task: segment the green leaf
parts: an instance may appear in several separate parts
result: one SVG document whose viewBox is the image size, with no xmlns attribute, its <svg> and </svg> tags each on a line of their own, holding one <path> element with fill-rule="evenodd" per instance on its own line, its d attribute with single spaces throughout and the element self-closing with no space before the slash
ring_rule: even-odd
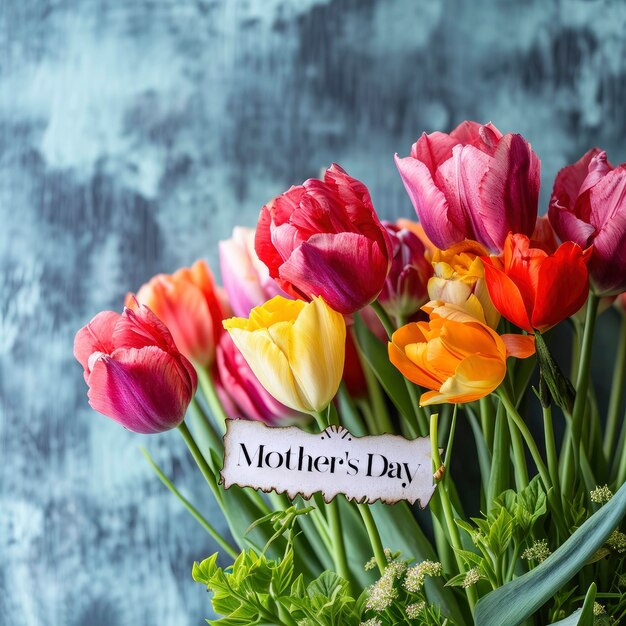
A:
<svg viewBox="0 0 626 626">
<path fill-rule="evenodd" d="M 389 361 L 387 345 L 379 340 L 374 334 L 370 332 L 365 323 L 359 315 L 354 315 L 354 328 L 359 346 L 368 364 L 372 369 L 385 391 L 404 418 L 408 420 L 412 419 L 413 409 L 410 397 L 402 374 Z"/>
<path fill-rule="evenodd" d="M 498 556 L 503 554 L 506 550 L 512 538 L 513 521 L 510 514 L 505 508 L 501 508 L 498 516 L 489 529 L 487 540 L 489 546 L 494 554 Z"/>
<path fill-rule="evenodd" d="M 271 579 L 271 585 L 272 595 L 279 596 L 288 588 L 291 583 L 294 570 L 293 551 L 290 549 L 280 563 L 272 570 Z"/>
<path fill-rule="evenodd" d="M 212 555 L 212 556 L 205 559 L 200 563 L 194 562 L 192 570 L 192 576 L 193 580 L 200 583 L 208 586 L 210 584 L 210 580 L 219 568 L 216 564 L 216 560 L 218 556 L 218 552 Z"/>
<path fill-rule="evenodd" d="M 331 571 L 325 571 L 316 579 L 309 584 L 306 590 L 311 598 L 320 595 L 330 599 L 338 588 L 342 591 L 347 591 L 348 584 L 345 580 L 335 573 Z"/>
<path fill-rule="evenodd" d="M 587 592 L 584 603 L 582 608 L 576 611 L 566 618 L 552 624 L 551 626 L 594 626 L 594 615 L 593 610 L 596 594 L 596 587 L 595 583 L 592 583 Z"/>
<path fill-rule="evenodd" d="M 293 583 L 291 587 L 291 595 L 298 598 L 304 598 L 306 595 L 306 586 L 305 586 L 303 574 L 300 574 Z"/>
<path fill-rule="evenodd" d="M 457 587 L 461 586 L 464 582 L 466 577 L 466 573 L 461 573 L 454 576 L 447 581 L 446 586 L 451 587 Z"/>
<path fill-rule="evenodd" d="M 474 612 L 475 622 L 483 626 L 516 626 L 530 616 L 547 601 L 577 573 L 594 553 L 602 546 L 609 535 L 619 524 L 626 513 L 626 484 L 624 484 L 608 503 L 593 515 L 558 549 L 547 559 L 531 571 L 495 590 L 479 600 Z"/>
<path fill-rule="evenodd" d="M 456 554 L 457 554 L 463 559 L 466 564 L 473 566 L 480 566 L 483 561 L 483 557 L 476 553 L 471 551 L 460 549 L 455 549 Z"/>
</svg>

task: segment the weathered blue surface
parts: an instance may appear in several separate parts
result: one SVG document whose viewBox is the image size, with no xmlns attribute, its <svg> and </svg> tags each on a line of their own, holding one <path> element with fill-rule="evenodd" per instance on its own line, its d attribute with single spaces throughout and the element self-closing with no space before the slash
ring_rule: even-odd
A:
<svg viewBox="0 0 626 626">
<path fill-rule="evenodd" d="M 273 195 L 335 160 L 369 185 L 379 212 L 389 218 L 412 212 L 392 162 L 393 152 L 406 153 L 421 130 L 448 129 L 464 118 L 493 121 L 500 129 L 523 132 L 542 158 L 544 205 L 556 170 L 595 143 L 607 148 L 612 162 L 626 161 L 624 102 L 626 98 L 626 4 L 619 0 L 518 2 L 415 0 L 356 1 L 274 0 L 0 0 L 0 250 L 1 286 L 0 333 L 2 409 L 0 428 L 0 622 L 4 626 L 198 626 L 209 613 L 206 593 L 189 579 L 191 562 L 212 552 L 214 545 L 151 475 L 137 448 L 144 443 L 205 512 L 212 505 L 176 434 L 145 438 L 132 435 L 89 410 L 79 366 L 71 358 L 73 332 L 101 308 L 120 308 L 124 294 L 158 271 L 170 271 L 203 255 L 215 262 L 215 245 L 237 223 L 253 224 L 259 207 Z"/>
</svg>

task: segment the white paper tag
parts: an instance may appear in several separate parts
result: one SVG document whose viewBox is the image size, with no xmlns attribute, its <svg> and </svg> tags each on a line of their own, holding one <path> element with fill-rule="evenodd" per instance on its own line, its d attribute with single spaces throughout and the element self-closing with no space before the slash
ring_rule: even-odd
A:
<svg viewBox="0 0 626 626">
<path fill-rule="evenodd" d="M 298 494 L 309 499 L 313 493 L 321 492 L 327 503 L 338 494 L 343 494 L 349 499 L 371 503 L 380 500 L 391 504 L 405 499 L 411 503 L 418 501 L 422 509 L 426 506 L 434 491 L 430 441 L 428 437 L 411 440 L 395 435 L 384 435 L 356 437 L 341 426 L 332 426 L 317 434 L 307 433 L 297 427 L 269 427 L 259 421 L 240 420 L 226 420 L 224 465 L 221 475 L 224 488 L 236 485 L 281 493 L 286 492 L 291 499 Z"/>
</svg>

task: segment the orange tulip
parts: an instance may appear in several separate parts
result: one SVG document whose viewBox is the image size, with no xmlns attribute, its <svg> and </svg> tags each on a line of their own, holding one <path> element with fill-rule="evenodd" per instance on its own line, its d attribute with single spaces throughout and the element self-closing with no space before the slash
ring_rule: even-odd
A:
<svg viewBox="0 0 626 626">
<path fill-rule="evenodd" d="M 513 356 L 524 358 L 534 353 L 534 338 L 527 335 L 499 335 L 488 326 L 476 320 L 458 306 L 443 304 L 430 310 L 430 321 L 407 324 L 396 331 L 388 345 L 389 358 L 393 365 L 401 371 L 403 375 L 416 384 L 431 390 L 421 395 L 420 406 L 440 403 L 462 403 L 471 402 L 486 396 L 498 387 L 506 375 L 506 357 Z"/>
<path fill-rule="evenodd" d="M 222 321 L 224 314 L 212 275 L 206 262 L 199 260 L 189 268 L 182 268 L 170 275 L 159 274 L 141 287 L 135 296 L 129 295 L 125 306 L 136 309 L 137 303 L 146 305 L 170 330 L 177 348 L 198 367 L 213 364 L 215 357 L 215 349 L 222 332 Z"/>
</svg>

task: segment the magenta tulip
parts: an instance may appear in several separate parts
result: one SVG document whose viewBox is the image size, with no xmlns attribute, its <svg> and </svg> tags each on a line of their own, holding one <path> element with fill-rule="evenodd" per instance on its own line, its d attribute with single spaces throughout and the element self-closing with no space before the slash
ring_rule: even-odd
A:
<svg viewBox="0 0 626 626">
<path fill-rule="evenodd" d="M 340 166 L 333 164 L 325 171 L 324 180 L 310 179 L 299 186 L 294 186 L 262 208 L 256 231 L 255 248 L 259 258 L 268 266 L 270 275 L 286 293 L 298 298 L 307 300 L 320 295 L 335 310 L 344 314 L 350 314 L 363 308 L 375 299 L 381 291 L 390 266 L 392 252 L 388 235 L 375 213 L 368 190 L 364 184 L 348 175 Z"/>
<path fill-rule="evenodd" d="M 222 281 L 227 294 L 229 303 L 234 315 L 240 317 L 247 317 L 251 309 L 262 304 L 277 295 L 286 295 L 271 277 L 265 264 L 261 262 L 254 249 L 255 230 L 238 226 L 233 229 L 232 238 L 218 242 L 219 258 Z"/>
<path fill-rule="evenodd" d="M 548 216 L 560 240 L 576 242 L 582 249 L 594 245 L 589 266 L 592 288 L 599 295 L 614 295 L 626 289 L 626 163 L 614 168 L 608 161 L 604 151 L 594 148 L 581 157 L 577 162 L 562 169 L 556 176 Z"/>
<path fill-rule="evenodd" d="M 407 318 L 414 314 L 429 300 L 427 287 L 429 278 L 433 275 L 433 266 L 425 257 L 425 246 L 417 236 L 409 230 L 387 222 L 383 223 L 389 235 L 392 246 L 392 265 L 378 299 L 388 313 L 398 319 Z"/>
<path fill-rule="evenodd" d="M 449 134 L 438 132 L 423 134 L 412 147 L 410 156 L 403 158 L 395 157 L 400 175 L 426 234 L 438 248 L 445 249 L 465 239 L 478 241 L 493 252 L 501 252 L 508 232 L 532 235 L 536 220 L 540 179 L 540 161 L 522 135 L 509 133 L 503 136 L 491 123 L 484 125 L 466 120 Z"/>
<path fill-rule="evenodd" d="M 84 377 L 89 387 L 88 396 L 92 408 L 118 422 L 131 431 L 146 434 L 162 432 L 176 427 L 183 421 L 185 413 L 197 387 L 197 377 L 193 366 L 178 350 L 167 327 L 145 306 L 138 305 L 136 311 L 126 308 L 122 314 L 110 311 L 101 312 L 76 334 L 74 344 L 74 355 L 84 368 Z"/>
</svg>

